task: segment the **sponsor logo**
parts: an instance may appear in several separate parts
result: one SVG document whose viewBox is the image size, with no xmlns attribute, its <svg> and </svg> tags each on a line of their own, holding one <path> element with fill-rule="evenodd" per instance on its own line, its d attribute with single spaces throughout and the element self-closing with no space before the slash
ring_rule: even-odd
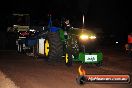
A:
<svg viewBox="0 0 132 88">
<path fill-rule="evenodd" d="M 85 62 L 92 62 L 97 61 L 97 55 L 85 55 Z"/>
</svg>

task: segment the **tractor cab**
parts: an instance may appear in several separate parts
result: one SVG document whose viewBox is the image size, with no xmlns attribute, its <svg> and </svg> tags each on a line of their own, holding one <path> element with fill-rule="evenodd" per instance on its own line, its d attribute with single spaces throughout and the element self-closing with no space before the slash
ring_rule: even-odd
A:
<svg viewBox="0 0 132 88">
<path fill-rule="evenodd" d="M 10 27 L 7 28 L 7 31 L 10 32 L 15 32 L 24 31 L 28 31 L 29 29 L 30 22 L 30 18 L 29 14 L 12 14 L 10 17 L 9 21 L 10 23 Z"/>
<path fill-rule="evenodd" d="M 15 13 L 10 16 L 9 17 L 11 18 L 8 19 L 10 24 L 10 27 L 7 28 L 7 32 L 15 33 L 16 35 L 16 41 L 17 51 L 20 53 L 22 53 L 31 48 L 28 46 L 30 42 L 28 41 L 30 37 L 31 38 L 34 37 L 36 33 L 37 33 L 35 29 L 30 29 L 30 15 L 28 14 L 17 14 Z"/>
</svg>

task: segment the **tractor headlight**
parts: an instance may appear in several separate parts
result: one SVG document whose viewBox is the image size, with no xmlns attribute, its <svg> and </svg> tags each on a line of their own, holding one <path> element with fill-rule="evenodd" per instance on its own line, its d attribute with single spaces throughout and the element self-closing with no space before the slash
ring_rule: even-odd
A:
<svg viewBox="0 0 132 88">
<path fill-rule="evenodd" d="M 80 34 L 80 39 L 83 40 L 87 40 L 89 38 L 88 35 L 82 34 L 81 36 Z"/>
<path fill-rule="evenodd" d="M 80 39 L 82 40 L 86 40 L 91 39 L 92 40 L 96 39 L 96 36 L 89 36 L 85 34 L 81 34 L 83 35 L 80 35 Z"/>
<path fill-rule="evenodd" d="M 88 38 L 92 39 L 96 39 L 96 36 L 91 36 Z"/>
</svg>

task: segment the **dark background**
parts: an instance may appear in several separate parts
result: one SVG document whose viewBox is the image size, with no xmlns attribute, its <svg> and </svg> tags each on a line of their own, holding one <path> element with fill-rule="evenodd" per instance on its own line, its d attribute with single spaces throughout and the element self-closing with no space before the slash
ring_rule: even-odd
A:
<svg viewBox="0 0 132 88">
<path fill-rule="evenodd" d="M 127 42 L 127 34 L 131 32 L 131 27 L 129 28 L 127 27 L 131 25 L 130 18 L 130 0 L 42 0 L 44 1 L 36 0 L 31 0 L 33 1 L 25 0 L 5 0 L 0 2 L 0 47 L 4 49 L 5 47 L 6 49 L 8 45 L 7 41 L 11 43 L 12 39 L 7 38 L 8 34 L 6 33 L 7 27 L 11 24 L 9 20 L 10 19 L 9 16 L 13 13 L 29 13 L 31 16 L 31 25 L 45 25 L 48 21 L 48 14 L 51 13 L 53 17 L 54 18 L 58 18 L 65 17 L 69 19 L 73 27 L 81 27 L 82 25 L 82 14 L 85 14 L 85 27 L 95 27 L 103 30 L 105 38 L 104 41 L 109 43 L 114 39 L 119 41 L 123 44 L 122 45 Z M 115 37 L 110 37 L 110 36 L 114 36 Z M 12 47 L 11 45 L 10 49 Z"/>
</svg>

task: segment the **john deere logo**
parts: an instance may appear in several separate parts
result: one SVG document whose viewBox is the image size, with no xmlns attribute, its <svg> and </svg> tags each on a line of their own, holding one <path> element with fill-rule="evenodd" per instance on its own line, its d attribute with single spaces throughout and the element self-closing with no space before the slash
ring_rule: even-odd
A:
<svg viewBox="0 0 132 88">
<path fill-rule="evenodd" d="M 85 62 L 90 62 L 97 61 L 97 55 L 85 55 Z"/>
</svg>

